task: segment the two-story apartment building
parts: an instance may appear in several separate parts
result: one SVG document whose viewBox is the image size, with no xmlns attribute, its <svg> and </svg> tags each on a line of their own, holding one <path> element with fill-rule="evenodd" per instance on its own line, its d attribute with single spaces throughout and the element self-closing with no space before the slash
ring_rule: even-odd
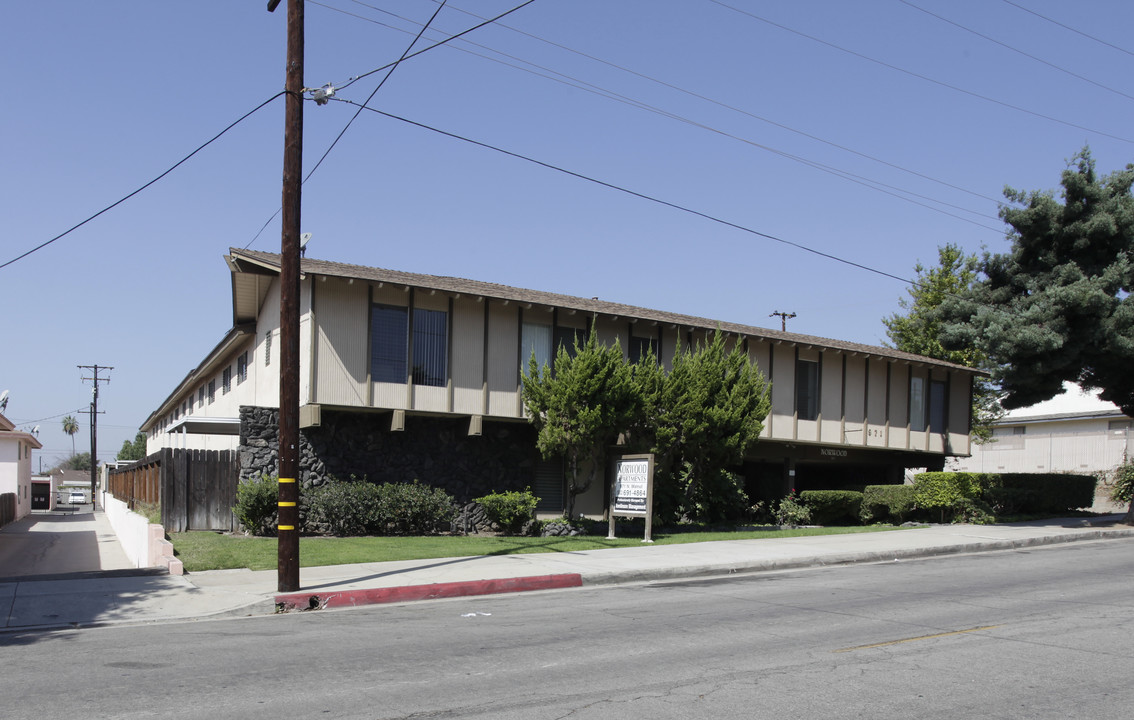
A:
<svg viewBox="0 0 1134 720">
<path fill-rule="evenodd" d="M 18 430 L 13 422 L 0 413 L 0 496 L 9 506 L 0 511 L 0 515 L 7 521 L 17 520 L 27 515 L 32 510 L 32 451 L 41 449 L 42 445 L 35 434 Z"/>
<path fill-rule="evenodd" d="M 601 301 L 464 279 L 416 274 L 304 258 L 301 264 L 300 325 L 301 481 L 318 483 L 326 475 L 430 483 L 466 500 L 494 489 L 533 487 L 547 513 L 563 509 L 564 493 L 561 467 L 540 459 L 521 401 L 521 373 L 533 351 L 540 362 L 550 359 L 556 346 L 593 331 L 603 343 L 618 342 L 631 360 L 651 349 L 667 367 L 678 349 L 704 341 L 719 327 L 731 345 L 740 344 L 771 382 L 772 407 L 762 435 L 741 471 L 753 498 L 779 496 L 790 490 L 901 481 L 906 467 L 941 468 L 947 456 L 968 455 L 972 369 L 888 349 Z M 279 367 L 279 255 L 233 248 L 225 258 L 232 276 L 233 328 L 145 421 L 149 450 L 176 447 L 240 450 L 243 475 L 276 470 L 274 449 Z M 605 487 L 580 496 L 576 507 L 587 513 L 602 513 Z"/>
</svg>

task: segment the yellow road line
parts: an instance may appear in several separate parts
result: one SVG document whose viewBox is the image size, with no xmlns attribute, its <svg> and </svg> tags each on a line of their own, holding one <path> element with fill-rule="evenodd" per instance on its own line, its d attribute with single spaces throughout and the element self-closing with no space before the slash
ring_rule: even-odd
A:
<svg viewBox="0 0 1134 720">
<path fill-rule="evenodd" d="M 910 642 L 951 636 L 993 629 L 1000 626 L 984 626 L 967 629 L 934 634 L 901 639 L 884 642 L 839 649 L 831 651 L 837 653 L 848 652 L 857 650 L 868 649 L 883 647 Z"/>
</svg>

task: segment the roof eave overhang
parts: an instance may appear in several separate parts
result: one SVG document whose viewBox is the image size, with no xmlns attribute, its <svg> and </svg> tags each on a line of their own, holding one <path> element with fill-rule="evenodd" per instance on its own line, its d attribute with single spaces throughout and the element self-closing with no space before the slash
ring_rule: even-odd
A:
<svg viewBox="0 0 1134 720">
<path fill-rule="evenodd" d="M 140 427 L 141 432 L 146 432 L 164 415 L 179 403 L 183 395 L 214 372 L 227 359 L 236 346 L 249 336 L 255 334 L 255 323 L 244 323 L 233 327 L 210 353 L 200 365 L 189 373 L 166 399 L 146 420 Z"/>
</svg>

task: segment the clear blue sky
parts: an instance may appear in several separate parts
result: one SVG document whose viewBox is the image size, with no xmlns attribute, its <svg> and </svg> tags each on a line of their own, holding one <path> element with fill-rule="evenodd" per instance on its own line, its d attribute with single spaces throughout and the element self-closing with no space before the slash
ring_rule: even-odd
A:
<svg viewBox="0 0 1134 720">
<path fill-rule="evenodd" d="M 1105 173 L 1134 161 L 1133 3 L 1112 0 L 910 0 L 955 26 L 899 0 L 764 2 L 749 0 L 538 0 L 502 21 L 402 64 L 370 103 L 375 108 L 898 276 L 912 277 L 915 262 L 934 263 L 938 246 L 951 241 L 973 252 L 1007 249 L 997 211 L 1003 188 L 1055 189 L 1066 159 L 1088 143 Z M 540 289 L 768 327 L 772 310 L 795 312 L 790 331 L 874 344 L 885 339 L 881 318 L 895 311 L 906 289 L 900 282 L 389 118 L 363 112 L 304 189 L 303 223 L 312 257 Z M 279 251 L 279 219 L 257 234 L 279 206 L 284 106 L 279 98 L 150 188 L 65 237 L 0 271 L 0 388 L 12 391 L 7 416 L 22 425 L 40 424 L 44 468 L 71 453 L 59 418 L 90 403 L 77 365 L 114 366 L 100 397 L 99 457 L 107 460 L 231 326 L 230 276 L 221 258 L 230 246 Z M 2 264 L 49 239 L 145 184 L 284 86 L 286 2 L 272 15 L 262 0 L 186 2 L 5 2 L 0 12 L 5 99 L 0 105 Z M 430 0 L 331 0 L 307 6 L 306 85 L 338 84 L 397 59 L 438 5 Z M 336 102 L 306 106 L 305 164 L 310 169 L 356 109 Z M 455 33 L 507 9 L 520 2 L 457 0 L 441 11 L 426 39 Z M 340 91 L 339 97 L 362 102 L 377 85 L 381 72 Z M 75 447 L 90 449 L 86 415 Z"/>
</svg>

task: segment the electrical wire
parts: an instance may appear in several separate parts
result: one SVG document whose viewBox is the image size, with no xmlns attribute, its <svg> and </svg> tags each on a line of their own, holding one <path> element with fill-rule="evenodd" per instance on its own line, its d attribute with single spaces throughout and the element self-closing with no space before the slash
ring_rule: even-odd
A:
<svg viewBox="0 0 1134 720">
<path fill-rule="evenodd" d="M 1081 36 L 1128 55 L 1134 56 L 1134 52 L 1091 35 L 1032 10 L 1010 0 L 1001 0 L 1005 3 L 1016 8 Z"/>
<path fill-rule="evenodd" d="M 457 140 L 490 150 L 546 168 L 579 179 L 641 199 L 705 219 L 718 224 L 802 250 L 809 253 L 910 285 L 917 284 L 912 280 L 801 244 L 750 228 L 674 202 L 661 199 L 546 162 L 419 122 L 378 109 L 362 106 L 352 101 L 335 97 L 335 101 L 357 106 L 364 110 Z"/>
<path fill-rule="evenodd" d="M 490 19 L 484 21 L 467 29 L 411 54 L 404 56 L 394 63 L 390 63 L 352 78 L 340 86 L 336 86 L 337 90 L 345 89 L 359 80 L 391 67 L 405 60 L 411 59 L 448 43 L 474 31 L 491 24 L 535 2 L 535 0 L 526 0 L 526 1 Z M 308 0 L 313 4 L 324 6 L 313 0 Z"/>
<path fill-rule="evenodd" d="M 496 23 L 502 28 L 587 59 L 607 66 L 697 99 L 737 113 L 792 133 L 900 171 L 990 202 L 999 203 L 1001 199 L 991 197 L 885 160 L 795 128 L 629 68 L 577 50 L 504 23 Z M 638 101 L 602 88 L 582 80 L 466 39 L 463 42 L 532 66 L 570 80 L 569 85 L 586 90 L 573 82 L 595 89 L 590 92 L 614 99 L 622 98 L 628 104 L 640 107 L 649 107 Z M 401 32 L 409 32 L 380 21 L 317 2 L 324 8 Z M 452 46 L 463 52 L 543 77 L 547 77 L 523 68 L 475 53 L 458 46 Z M 350 0 L 354 3 L 411 23 L 412 20 L 359 0 Z M 449 5 L 451 10 L 480 19 L 484 18 L 472 12 Z M 564 82 L 555 78 L 546 78 L 558 82 Z"/>
<path fill-rule="evenodd" d="M 906 0 L 898 0 L 898 2 L 932 17 L 1018 54 L 1095 86 L 1134 101 L 1134 96 L 1110 87 L 1019 49 L 963 25 Z"/>
<path fill-rule="evenodd" d="M 915 198 L 987 219 L 997 219 L 990 215 L 918 193 L 783 151 L 743 137 L 729 133 L 691 119 L 551 69 L 468 40 L 463 42 L 544 71 L 539 72 L 456 46 L 451 46 L 456 50 L 586 92 L 654 113 L 757 148 L 893 197 L 997 233 L 1001 230 L 911 198 Z M 323 4 L 323 7 L 402 32 L 407 31 Z M 997 200 L 938 181 L 934 181 L 993 202 Z M 357 3 L 410 22 L 410 20 L 355 0 Z M 927 176 L 907 170 L 913 174 L 932 180 Z M 260 236 L 258 232 L 249 245 Z"/>
<path fill-rule="evenodd" d="M 720 6 L 777 28 L 858 58 L 930 83 L 982 100 L 1026 114 L 1097 135 L 1130 144 L 1134 144 L 1134 140 L 1094 129 L 1021 107 L 950 84 L 871 57 L 810 35 L 767 19 L 719 0 L 707 0 Z"/>
<path fill-rule="evenodd" d="M 383 86 L 400 64 L 404 60 L 445 6 L 443 1 L 435 10 L 433 14 L 417 34 L 398 60 L 390 66 L 387 72 L 362 105 L 350 119 L 328 147 L 303 180 L 305 184 L 318 169 L 364 109 Z"/>
<path fill-rule="evenodd" d="M 536 0 L 527 1 L 489 20 L 485 21 L 423 49 L 411 54 L 409 52 L 445 5 L 445 1 L 441 3 L 407 49 L 398 60 L 358 76 L 352 78 L 341 86 L 336 87 L 337 92 L 368 76 L 386 69 L 390 70 L 323 154 L 319 160 L 300 184 L 305 184 L 323 162 L 357 117 L 401 62 L 422 54 L 496 21 L 530 4 Z M 243 248 L 249 248 L 281 212 L 283 208 L 277 208 L 256 234 L 249 241 Z M 313 4 L 333 10 L 337 9 L 312 0 L 307 0 Z"/>
<path fill-rule="evenodd" d="M 7 267 L 55 242 L 137 195 L 164 178 L 237 125 L 285 93 L 281 91 L 245 114 L 163 172 L 132 192 L 56 236 L 0 265 L 0 269 Z"/>
</svg>

